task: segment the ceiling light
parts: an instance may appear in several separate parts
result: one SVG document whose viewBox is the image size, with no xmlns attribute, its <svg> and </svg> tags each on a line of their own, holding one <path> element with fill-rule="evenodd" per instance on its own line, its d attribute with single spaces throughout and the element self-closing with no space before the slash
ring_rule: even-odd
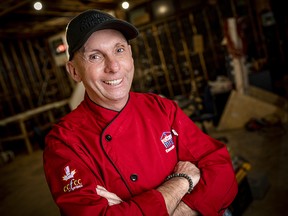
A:
<svg viewBox="0 0 288 216">
<path fill-rule="evenodd" d="M 34 5 L 34 9 L 37 10 L 41 10 L 42 8 L 42 3 L 40 2 L 35 2 Z"/>
<path fill-rule="evenodd" d="M 124 9 L 128 9 L 129 7 L 129 3 L 126 1 L 122 3 L 122 8 Z"/>
</svg>

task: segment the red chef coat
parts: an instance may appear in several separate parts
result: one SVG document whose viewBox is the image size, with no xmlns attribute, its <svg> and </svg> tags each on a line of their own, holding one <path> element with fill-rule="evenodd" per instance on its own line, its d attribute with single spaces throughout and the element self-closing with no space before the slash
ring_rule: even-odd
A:
<svg viewBox="0 0 288 216">
<path fill-rule="evenodd" d="M 45 175 L 53 197 L 63 215 L 87 216 L 96 215 L 143 215 L 154 216 L 168 215 L 162 194 L 154 189 L 162 184 L 166 177 L 172 173 L 177 161 L 190 161 L 198 166 L 201 172 L 200 180 L 191 193 L 184 196 L 183 200 L 188 206 L 204 215 L 221 215 L 233 200 L 237 192 L 237 184 L 230 157 L 225 145 L 203 133 L 174 102 L 154 94 L 131 93 L 126 106 L 119 112 L 104 108 L 92 102 L 87 95 L 80 105 L 57 123 L 46 137 L 46 146 L 43 154 Z M 100 185 L 119 196 L 124 202 L 109 207 L 107 200 L 97 195 L 96 190 L 96 185 Z"/>
</svg>

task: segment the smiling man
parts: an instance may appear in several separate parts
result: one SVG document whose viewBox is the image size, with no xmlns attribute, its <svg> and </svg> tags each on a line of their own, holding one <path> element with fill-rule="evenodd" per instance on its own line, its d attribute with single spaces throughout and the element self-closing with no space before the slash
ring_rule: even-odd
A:
<svg viewBox="0 0 288 216">
<path fill-rule="evenodd" d="M 108 29 L 103 30 L 99 30 L 91 34 L 91 35 L 80 50 L 74 54 L 73 61 L 69 61 L 67 64 L 67 69 L 70 75 L 78 82 L 82 81 L 89 97 L 93 101 L 97 104 L 106 108 L 119 111 L 123 108 L 128 100 L 130 90 L 133 78 L 134 70 L 131 48 L 126 39 L 119 31 Z"/>
<path fill-rule="evenodd" d="M 46 138 L 46 145 L 44 151 L 44 168 L 47 181 L 54 199 L 59 208 L 62 215 L 90 216 L 95 215 L 122 215 L 129 216 L 146 215 L 150 216 L 173 215 L 206 215 L 210 216 L 223 214 L 235 197 L 237 192 L 237 185 L 230 157 L 225 145 L 203 133 L 184 113 L 175 102 L 152 93 L 138 93 L 130 91 L 134 72 L 134 64 L 131 48 L 128 41 L 137 37 L 138 31 L 133 25 L 103 12 L 96 10 L 88 10 L 77 16 L 68 24 L 66 35 L 69 48 L 69 60 L 66 65 L 67 71 L 75 81 L 82 82 L 85 88 L 85 97 L 79 106 L 55 125 Z"/>
</svg>

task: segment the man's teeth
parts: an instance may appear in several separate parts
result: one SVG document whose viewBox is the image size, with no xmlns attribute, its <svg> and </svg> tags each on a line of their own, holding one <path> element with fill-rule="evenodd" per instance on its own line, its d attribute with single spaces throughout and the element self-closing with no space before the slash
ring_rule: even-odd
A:
<svg viewBox="0 0 288 216">
<path fill-rule="evenodd" d="M 122 79 L 118 79 L 117 80 L 103 81 L 107 84 L 112 85 L 117 85 L 121 83 Z"/>
</svg>

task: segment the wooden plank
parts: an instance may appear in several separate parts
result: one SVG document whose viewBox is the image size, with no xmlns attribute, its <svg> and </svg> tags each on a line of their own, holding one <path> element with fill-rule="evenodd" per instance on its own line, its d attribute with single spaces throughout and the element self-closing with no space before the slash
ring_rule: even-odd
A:
<svg viewBox="0 0 288 216">
<path fill-rule="evenodd" d="M 5 2 L 6 5 L 8 5 L 10 6 L 7 6 L 5 10 L 3 10 L 0 12 L 0 16 L 5 16 L 3 15 L 7 14 L 12 11 L 17 9 L 17 8 L 21 7 L 26 4 L 27 4 L 33 0 L 23 0 L 15 2 L 15 0 L 4 0 L 6 1 L 2 1 L 1 4 L 3 4 Z"/>
<path fill-rule="evenodd" d="M 50 120 L 54 122 L 54 117 L 51 111 L 51 109 L 57 108 L 65 105 L 68 104 L 69 100 L 67 98 L 66 100 L 60 101 L 45 105 L 41 107 L 21 113 L 11 117 L 5 118 L 7 119 L 0 120 L 0 126 L 4 126 L 12 122 L 18 122 L 21 130 L 21 134 L 4 138 L 1 138 L 0 141 L 11 141 L 19 139 L 24 139 L 25 145 L 28 152 L 30 155 L 33 151 L 33 148 L 29 138 L 31 134 L 29 134 L 26 128 L 25 121 L 27 119 L 35 115 L 43 112 L 48 111 L 48 116 Z"/>
<path fill-rule="evenodd" d="M 213 34 L 215 34 L 211 31 L 211 27 L 210 22 L 207 16 L 207 14 L 205 10 L 203 10 L 203 18 L 207 32 L 208 42 L 207 40 L 208 46 L 209 47 L 211 47 L 212 56 L 213 60 L 213 62 L 218 69 L 220 67 L 219 62 L 217 56 L 216 49 L 215 45 L 217 44 L 213 39 Z M 206 72 L 206 80 L 208 80 L 209 79 L 207 70 Z M 222 24 L 220 21 L 220 25 Z M 218 5 L 217 7 L 219 7 Z M 202 55 L 203 57 L 203 54 Z"/>
<path fill-rule="evenodd" d="M 248 89 L 247 94 L 258 99 L 268 103 L 271 104 L 272 104 L 286 110 L 288 109 L 288 103 L 287 99 L 284 98 L 269 91 L 267 91 L 263 89 L 259 88 L 255 86 L 249 85 Z"/>
<path fill-rule="evenodd" d="M 9 89 L 11 93 L 12 91 L 14 95 L 8 94 L 12 97 L 16 97 L 16 99 L 19 104 L 16 105 L 21 107 L 22 109 L 23 107 L 23 106 L 21 102 L 21 97 L 19 93 L 18 92 L 22 91 L 20 90 L 15 79 L 15 73 L 14 75 L 13 70 L 8 57 L 7 53 L 2 45 L 1 43 L 1 51 L 5 67 L 7 69 L 7 73 L 12 86 L 11 85 L 12 89 Z M 10 107 L 11 113 L 12 115 L 15 114 L 15 110 L 13 105 L 11 106 Z M 10 101 L 12 101 L 11 99 Z M 19 102 L 20 100 L 20 104 Z"/>
<path fill-rule="evenodd" d="M 177 53 L 175 49 L 175 48 L 171 34 L 171 32 L 167 23 L 166 21 L 164 24 L 165 31 L 167 35 L 169 46 L 170 50 L 171 48 L 171 53 L 170 53 L 172 56 L 173 62 L 177 77 L 179 81 L 180 86 L 182 94 L 184 95 L 186 94 L 182 78 L 182 75 L 180 69 L 179 64 L 177 60 Z"/>
<path fill-rule="evenodd" d="M 35 73 L 36 76 L 33 76 L 35 80 L 35 83 L 42 83 L 43 81 L 43 79 L 40 69 L 41 68 L 38 61 L 37 60 L 35 52 L 33 48 L 32 43 L 31 41 L 27 41 L 28 49 L 30 57 L 32 61 L 32 63 Z M 38 94 L 40 91 L 40 89 L 38 85 L 37 90 L 38 88 Z M 35 43 L 37 44 L 36 41 Z M 39 48 L 39 45 L 38 46 Z"/>
<path fill-rule="evenodd" d="M 148 58 L 149 63 L 151 70 L 151 74 L 155 82 L 156 91 L 159 93 L 161 92 L 160 86 L 158 80 L 158 79 L 155 74 L 155 71 L 152 69 L 154 64 L 153 65 L 152 50 L 149 45 L 146 34 L 144 33 L 146 32 L 142 32 L 140 33 L 144 43 L 145 48 Z"/>
<path fill-rule="evenodd" d="M 248 121 L 252 118 L 261 118 L 265 117 L 269 115 L 278 115 L 282 120 L 287 119 L 287 111 L 284 110 L 273 104 L 268 103 L 252 96 L 246 95 L 234 90 L 231 93 L 222 115 L 217 129 L 220 130 L 232 129 L 236 129 L 243 128 Z"/>
<path fill-rule="evenodd" d="M 22 134 L 24 137 L 25 144 L 28 152 L 30 155 L 33 151 L 32 144 L 31 144 L 29 139 L 28 132 L 27 132 L 24 120 L 20 120 L 19 122 Z"/>
<path fill-rule="evenodd" d="M 11 90 L 10 83 L 11 83 L 9 79 L 8 78 L 9 75 L 4 71 L 7 71 L 5 61 L 4 48 L 1 42 L 0 45 L 0 52 L 4 54 L 1 57 L 3 58 L 1 64 L 2 62 L 0 71 L 1 70 L 4 73 L 1 73 L 1 80 L 2 92 L 2 96 L 1 103 L 3 103 L 2 108 L 5 106 L 6 105 L 13 113 L 14 111 L 14 107 L 11 101 L 10 94 Z M 5 113 L 1 109 L 2 113 L 1 118 L 4 117 Z M 4 75 L 5 73 L 5 77 Z M 5 105 L 3 104 L 5 103 Z"/>
<path fill-rule="evenodd" d="M 11 136 L 11 137 L 0 138 L 0 142 L 6 142 L 13 141 L 21 139 L 24 139 L 24 135 L 20 134 L 20 135 Z"/>
<path fill-rule="evenodd" d="M 5 73 L 5 69 L 3 64 L 0 64 L 0 79 L 1 91 L 2 89 L 1 95 L 6 96 L 7 96 L 9 91 L 8 91 L 9 89 L 5 81 L 4 75 Z M 1 43 L 0 44 L 1 47 L 0 50 L 3 51 L 3 47 Z"/>
<path fill-rule="evenodd" d="M 63 92 L 67 90 L 66 79 L 63 78 L 63 73 L 56 64 L 55 60 L 54 60 L 52 55 L 50 52 L 50 55 L 45 58 L 46 65 L 45 69 L 44 67 L 43 70 L 46 78 L 45 81 L 48 86 L 46 86 L 51 88 L 50 89 L 48 87 L 47 91 L 47 94 L 49 94 L 50 90 L 55 91 L 55 89 L 57 90 L 57 94 L 56 92 L 51 93 L 54 94 L 56 94 L 62 98 L 64 97 Z M 49 41 L 46 41 L 46 47 L 50 49 L 49 46 L 50 46 Z M 52 68 L 48 68 L 47 66 L 50 65 L 51 65 Z M 52 83 L 53 82 L 56 84 L 52 85 Z M 56 85 L 56 88 L 54 88 L 55 87 Z M 59 90 L 61 89 L 62 91 Z"/>
<path fill-rule="evenodd" d="M 208 81 L 208 79 L 209 79 L 206 65 L 203 53 L 204 51 L 203 36 L 198 34 L 197 28 L 194 21 L 194 17 L 192 13 L 189 13 L 189 21 L 192 27 L 192 31 L 194 35 L 193 38 L 194 50 L 197 54 L 198 53 L 201 66 L 204 76 L 205 80 Z M 209 30 L 209 25 L 206 25 L 206 27 L 208 34 L 208 38 L 210 37 L 209 34 L 210 28 Z M 205 16 L 206 14 L 204 12 L 204 22 L 205 20 Z M 213 48 L 212 50 L 214 50 Z"/>
<path fill-rule="evenodd" d="M 25 107 L 23 102 L 23 93 L 26 97 L 27 100 L 31 96 L 26 83 L 25 77 L 24 77 L 22 69 L 19 63 L 16 63 L 20 60 L 19 59 L 17 55 L 15 50 L 15 46 L 11 43 L 10 42 L 9 47 L 11 51 L 12 59 L 15 64 L 14 67 L 15 65 L 16 72 L 18 75 L 19 80 L 19 84 L 18 84 L 20 89 L 19 89 L 20 94 L 22 97 L 18 97 L 18 102 L 21 107 L 21 110 L 24 110 L 28 108 L 31 108 L 31 106 L 29 103 L 29 107 Z"/>
<path fill-rule="evenodd" d="M 181 20 L 178 17 L 177 20 L 177 24 L 179 31 L 183 48 L 184 54 L 188 67 L 188 68 L 191 73 L 191 95 L 196 96 L 196 98 L 199 94 L 196 81 L 195 78 L 194 71 L 190 57 L 190 52 L 185 37 L 182 26 Z"/>
<path fill-rule="evenodd" d="M 0 120 L 0 126 L 4 126 L 7 124 L 15 121 L 24 120 L 30 117 L 31 116 L 35 115 L 42 112 L 52 109 L 60 107 L 65 105 L 68 104 L 69 99 L 64 99 L 66 100 L 58 101 L 53 103 L 47 104 L 43 106 L 33 109 L 27 111 L 22 113 L 20 113 L 16 115 L 3 119 Z"/>
<path fill-rule="evenodd" d="M 166 61 L 164 55 L 160 40 L 158 34 L 158 30 L 155 24 L 154 26 L 153 24 L 152 29 L 153 35 L 156 43 L 157 49 L 160 59 L 161 63 L 161 67 L 164 73 L 165 78 L 167 87 L 168 87 L 169 95 L 172 99 L 174 96 L 174 94 L 170 79 L 169 74 L 167 67 Z"/>
<path fill-rule="evenodd" d="M 68 75 L 68 74 L 65 67 L 57 67 L 55 64 L 54 70 L 51 71 L 52 74 L 53 72 L 53 76 L 56 71 L 55 77 L 56 76 L 57 83 L 60 96 L 61 94 L 61 98 L 65 98 L 70 95 L 71 95 L 73 87 L 74 88 L 76 84 L 76 82 L 75 81 L 71 79 L 70 75 Z M 64 70 L 60 70 L 63 68 L 64 68 Z M 71 88 L 68 87 L 71 86 Z M 71 80 L 72 82 L 69 81 Z M 72 84 L 74 85 L 71 85 Z"/>
<path fill-rule="evenodd" d="M 22 75 L 24 79 L 23 78 L 25 88 L 26 90 L 27 99 L 29 106 L 29 108 L 33 108 L 34 106 L 33 99 L 35 99 L 31 97 L 31 93 L 33 90 L 33 85 L 31 85 L 35 82 L 30 78 L 34 76 L 31 74 L 33 70 L 29 65 L 28 62 L 27 54 L 23 46 L 23 42 L 18 41 L 18 44 L 21 55 L 22 61 L 23 59 L 24 68 L 19 68 Z"/>
</svg>

